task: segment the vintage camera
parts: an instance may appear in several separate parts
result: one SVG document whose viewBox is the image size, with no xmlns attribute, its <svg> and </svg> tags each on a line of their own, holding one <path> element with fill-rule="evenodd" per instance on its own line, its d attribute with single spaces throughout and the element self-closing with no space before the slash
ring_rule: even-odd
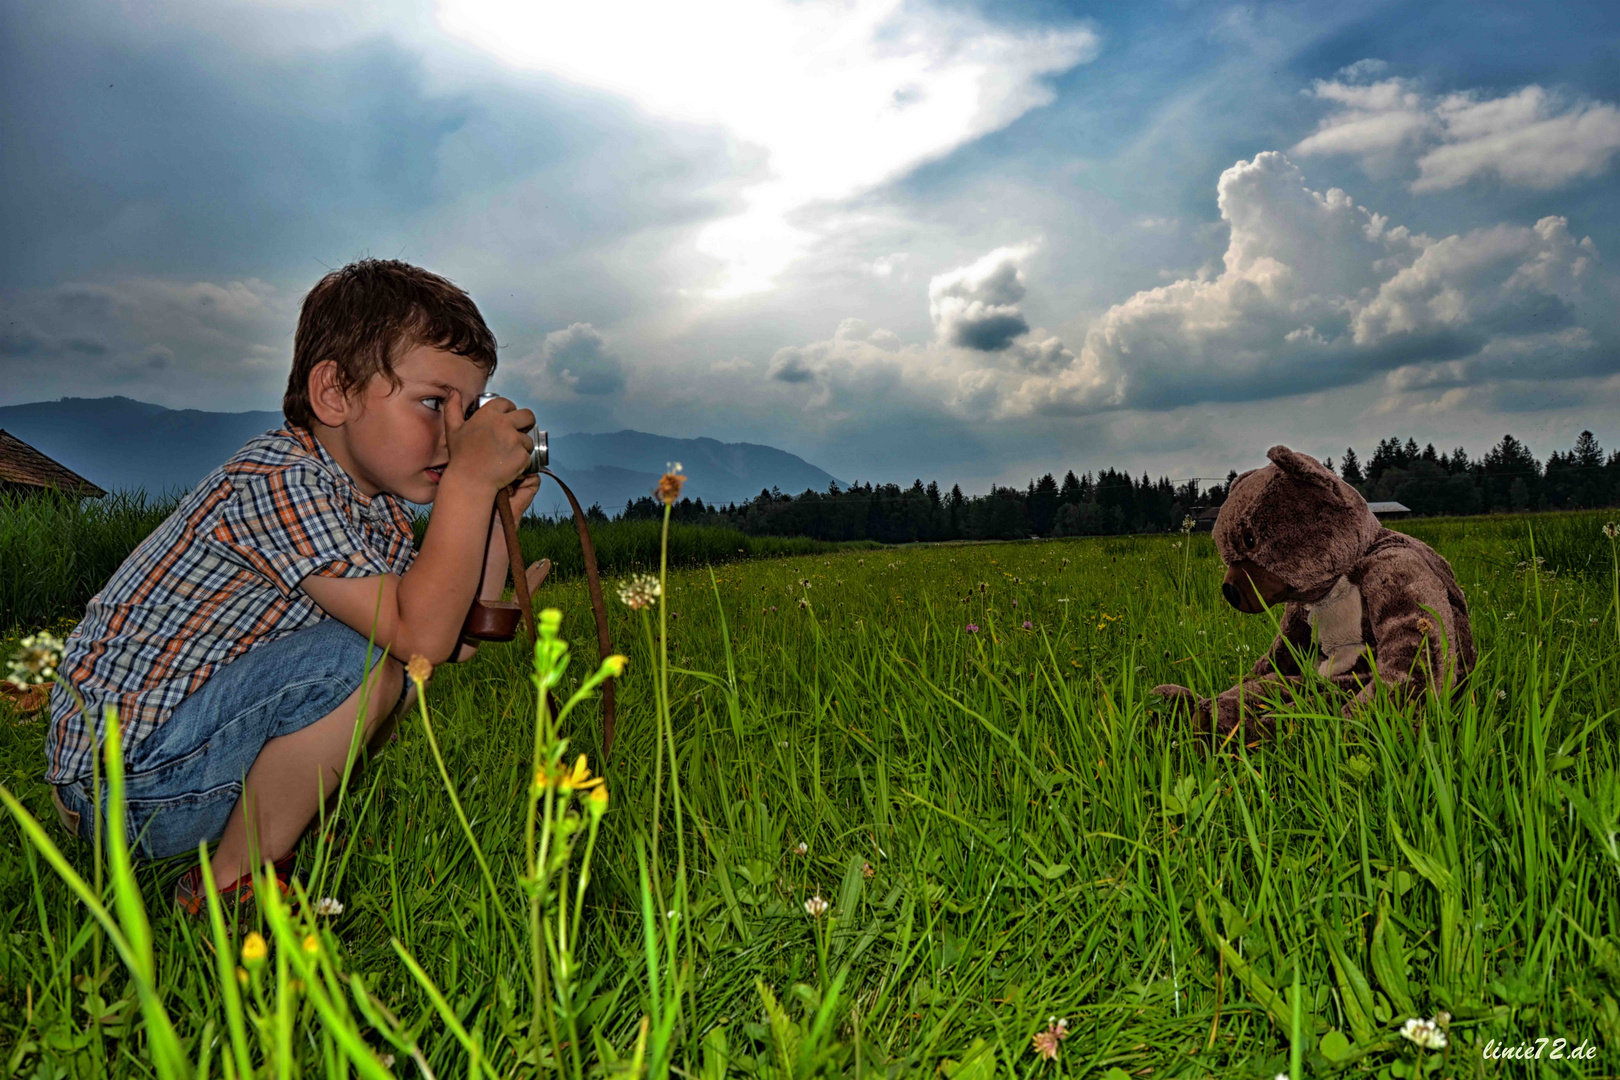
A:
<svg viewBox="0 0 1620 1080">
<path fill-rule="evenodd" d="M 529 462 L 519 478 L 538 474 L 541 468 L 549 464 L 548 443 L 548 433 L 535 427 L 527 430 L 535 442 Z M 468 405 L 464 419 L 470 420 L 473 414 L 486 403 L 502 395 L 486 392 Z"/>
</svg>

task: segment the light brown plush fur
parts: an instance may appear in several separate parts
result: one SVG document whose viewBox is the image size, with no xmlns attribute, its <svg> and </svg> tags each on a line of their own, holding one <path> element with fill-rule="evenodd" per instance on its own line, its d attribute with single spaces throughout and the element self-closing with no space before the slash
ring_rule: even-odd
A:
<svg viewBox="0 0 1620 1080">
<path fill-rule="evenodd" d="M 1268 450 L 1270 465 L 1239 475 L 1217 517 L 1212 538 L 1228 571 L 1223 591 L 1236 608 L 1253 613 L 1278 602 L 1286 603 L 1277 638 L 1241 683 L 1210 700 L 1172 683 L 1156 687 L 1153 692 L 1170 700 L 1177 713 L 1190 714 L 1199 729 L 1228 733 L 1241 724 L 1248 737 L 1270 735 L 1273 724 L 1269 713 L 1292 702 L 1292 691 L 1307 682 L 1330 685 L 1350 699 L 1343 704 L 1344 716 L 1374 697 L 1381 683 L 1404 705 L 1435 686 L 1460 692 L 1476 660 L 1466 603 L 1448 563 L 1424 543 L 1381 526 L 1360 494 L 1314 459 L 1279 445 Z M 1360 591 L 1361 650 L 1351 667 L 1347 650 L 1331 665 L 1312 630 L 1310 604 L 1322 605 L 1342 577 Z M 1321 675 L 1319 666 L 1339 673 Z"/>
</svg>

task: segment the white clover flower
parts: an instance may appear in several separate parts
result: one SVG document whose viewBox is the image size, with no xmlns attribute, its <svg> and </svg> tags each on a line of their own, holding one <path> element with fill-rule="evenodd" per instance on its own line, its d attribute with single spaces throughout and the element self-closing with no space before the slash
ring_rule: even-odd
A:
<svg viewBox="0 0 1620 1080">
<path fill-rule="evenodd" d="M 344 905 L 336 899 L 331 897 L 322 897 L 315 906 L 317 915 L 332 916 L 341 915 L 344 909 Z"/>
<path fill-rule="evenodd" d="M 1506 700 L 1507 696 L 1505 689 L 1497 689 L 1496 696 L 1498 700 Z"/>
<path fill-rule="evenodd" d="M 809 849 L 807 843 L 802 841 L 797 844 L 794 850 L 796 854 L 802 857 L 808 855 Z"/>
<path fill-rule="evenodd" d="M 1401 1031 L 1402 1036 L 1425 1049 L 1438 1050 L 1445 1048 L 1447 1041 L 1446 1035 L 1433 1020 L 1410 1018 L 1403 1025 Z"/>
<path fill-rule="evenodd" d="M 1613 540 L 1620 536 L 1620 523 L 1610 522 L 1603 525 L 1603 532 L 1606 538 Z"/>
<path fill-rule="evenodd" d="M 661 595 L 661 585 L 658 578 L 651 574 L 636 574 L 619 585 L 618 595 L 622 603 L 634 610 L 639 610 L 652 606 Z"/>
<path fill-rule="evenodd" d="M 814 918 L 819 918 L 827 912 L 830 907 L 829 903 L 817 894 L 805 902 L 804 907 L 807 914 Z"/>
<path fill-rule="evenodd" d="M 20 687 L 46 684 L 55 680 L 66 644 L 44 630 L 22 639 L 8 662 L 9 674 L 6 681 Z"/>
</svg>

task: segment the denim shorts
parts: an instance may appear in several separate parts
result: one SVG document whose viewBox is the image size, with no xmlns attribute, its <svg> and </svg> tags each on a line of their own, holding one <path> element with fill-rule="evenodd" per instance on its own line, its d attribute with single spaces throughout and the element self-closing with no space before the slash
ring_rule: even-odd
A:
<svg viewBox="0 0 1620 1080">
<path fill-rule="evenodd" d="M 199 842 L 219 840 L 241 793 L 243 781 L 264 745 L 271 739 L 301 730 L 335 711 L 360 685 L 366 666 L 368 639 L 333 617 L 248 651 L 216 670 L 202 687 L 183 701 L 153 733 L 127 751 L 125 769 L 126 831 L 133 857 L 156 860 L 197 849 Z M 84 840 L 93 837 L 91 777 L 56 787 L 62 824 Z M 382 658 L 382 647 L 372 644 L 373 669 Z M 102 773 L 102 808 L 105 821 L 106 784 Z"/>
</svg>

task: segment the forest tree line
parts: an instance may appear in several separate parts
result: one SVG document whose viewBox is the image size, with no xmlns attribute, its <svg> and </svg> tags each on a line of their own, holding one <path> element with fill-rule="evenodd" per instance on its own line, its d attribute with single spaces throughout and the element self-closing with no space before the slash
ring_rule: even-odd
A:
<svg viewBox="0 0 1620 1080">
<path fill-rule="evenodd" d="M 986 495 L 967 496 L 957 484 L 947 491 L 918 479 L 908 488 L 895 484 L 855 483 L 792 495 L 771 488 L 745 503 L 707 505 L 700 499 L 682 499 L 673 507 L 672 519 L 690 524 L 730 526 L 753 535 L 804 536 L 826 540 L 874 540 L 887 543 L 934 540 L 1080 536 L 1172 531 L 1201 509 L 1221 505 L 1237 473 L 1204 488 L 1197 479 L 1177 483 L 1109 468 L 1095 473 L 1068 471 L 1060 482 L 1051 472 L 1020 487 L 994 485 Z M 1419 515 L 1452 515 L 1598 507 L 1620 504 L 1620 450 L 1606 455 L 1590 431 L 1583 431 L 1568 452 L 1554 452 L 1543 465 L 1520 440 L 1508 434 L 1477 460 L 1460 446 L 1448 452 L 1391 437 L 1380 442 L 1364 464 L 1351 447 L 1336 464 L 1331 456 L 1324 463 L 1357 488 L 1371 502 L 1395 500 Z M 663 507 L 650 496 L 628 502 L 614 520 L 661 518 Z M 594 505 L 589 516 L 606 521 L 606 513 Z"/>
</svg>

